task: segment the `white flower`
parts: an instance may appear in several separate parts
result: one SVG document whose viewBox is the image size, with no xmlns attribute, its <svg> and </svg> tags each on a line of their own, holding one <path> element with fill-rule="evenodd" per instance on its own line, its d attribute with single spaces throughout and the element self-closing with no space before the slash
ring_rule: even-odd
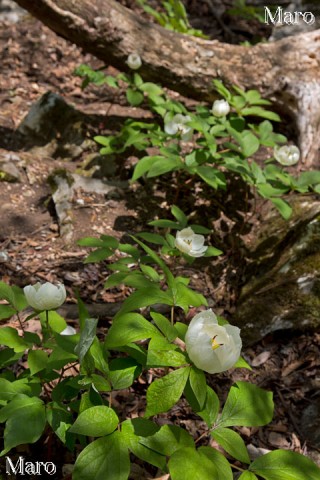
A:
<svg viewBox="0 0 320 480">
<path fill-rule="evenodd" d="M 216 315 L 210 310 L 201 312 L 194 317 L 190 323 L 185 337 L 186 349 L 191 360 L 198 368 L 210 373 L 219 373 L 230 369 L 237 361 L 240 355 L 242 343 L 240 336 L 240 328 L 230 325 L 219 326 Z"/>
<path fill-rule="evenodd" d="M 286 166 L 290 166 L 294 165 L 299 162 L 300 156 L 300 151 L 298 147 L 294 145 L 285 145 L 281 147 L 275 147 L 274 150 L 274 156 L 277 161 L 282 165 Z"/>
<path fill-rule="evenodd" d="M 140 68 L 142 64 L 142 62 L 141 58 L 138 53 L 131 53 L 128 57 L 126 62 L 131 69 L 136 70 Z"/>
<path fill-rule="evenodd" d="M 191 117 L 188 115 L 177 114 L 172 117 L 170 113 L 165 116 L 164 123 L 164 129 L 167 134 L 172 135 L 176 135 L 177 133 L 181 134 L 181 138 L 185 141 L 189 141 L 192 137 L 193 133 L 193 128 L 185 124 L 191 121 Z"/>
<path fill-rule="evenodd" d="M 29 285 L 24 288 L 24 293 L 27 300 L 28 304 L 36 310 L 40 311 L 47 310 L 52 310 L 57 308 L 63 304 L 66 298 L 66 292 L 65 288 L 63 284 L 58 284 L 57 286 L 49 282 L 41 284 L 39 282 L 34 285 Z"/>
<path fill-rule="evenodd" d="M 77 333 L 75 329 L 73 327 L 69 326 L 67 326 L 64 330 L 60 332 L 60 335 L 65 335 L 67 336 L 71 335 L 75 335 Z"/>
<path fill-rule="evenodd" d="M 175 242 L 175 246 L 181 251 L 193 257 L 199 257 L 203 256 L 206 251 L 208 247 L 204 245 L 204 236 L 197 234 L 193 232 L 192 228 L 189 227 L 177 232 Z"/>
<path fill-rule="evenodd" d="M 228 115 L 229 111 L 230 113 L 230 108 L 229 103 L 225 100 L 221 99 L 223 100 L 218 100 L 214 101 L 212 108 L 212 114 L 217 117 L 222 117 Z"/>
</svg>

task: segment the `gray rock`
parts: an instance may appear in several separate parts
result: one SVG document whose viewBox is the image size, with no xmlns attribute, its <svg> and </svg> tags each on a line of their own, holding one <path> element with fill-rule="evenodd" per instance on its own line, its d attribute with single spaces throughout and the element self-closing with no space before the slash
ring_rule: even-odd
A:
<svg viewBox="0 0 320 480">
<path fill-rule="evenodd" d="M 20 173 L 18 169 L 13 162 L 7 161 L 0 161 L 0 181 L 15 182 L 21 181 L 20 180 Z"/>
<path fill-rule="evenodd" d="M 249 264 L 245 272 L 246 280 L 242 290 L 233 321 L 242 329 L 242 337 L 245 344 L 251 344 L 259 340 L 269 333 L 277 330 L 288 329 L 304 330 L 318 328 L 320 323 L 320 203 L 316 198 L 298 196 L 292 201 L 293 211 L 292 218 L 287 222 L 281 218 L 275 211 L 271 210 L 264 220 L 263 224 L 256 227 L 247 243 L 247 255 Z"/>
<path fill-rule="evenodd" d="M 39 149 L 44 147 L 48 150 L 47 155 L 54 157 L 70 158 L 72 159 L 80 156 L 84 149 L 88 148 L 90 142 L 86 136 L 86 129 L 85 122 L 89 117 L 80 112 L 70 105 L 58 94 L 51 92 L 47 92 L 31 106 L 30 110 L 17 129 L 19 134 L 24 136 L 26 144 L 25 147 L 30 149 L 35 148 Z"/>
<path fill-rule="evenodd" d="M 10 0 L 0 0 L 0 21 L 5 21 L 11 23 L 16 23 L 20 21 L 27 13 L 26 11 L 17 5 L 14 1 Z"/>
</svg>

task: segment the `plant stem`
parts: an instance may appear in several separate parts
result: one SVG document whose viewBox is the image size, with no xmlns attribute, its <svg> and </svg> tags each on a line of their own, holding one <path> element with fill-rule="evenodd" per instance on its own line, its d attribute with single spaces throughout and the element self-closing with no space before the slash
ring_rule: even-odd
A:
<svg viewBox="0 0 320 480">
<path fill-rule="evenodd" d="M 171 309 L 171 324 L 173 327 L 174 323 L 174 306 L 172 306 Z"/>
<path fill-rule="evenodd" d="M 24 332 L 24 328 L 18 312 L 17 313 L 17 317 L 20 325 L 20 329 L 21 327 L 23 334 Z"/>
</svg>

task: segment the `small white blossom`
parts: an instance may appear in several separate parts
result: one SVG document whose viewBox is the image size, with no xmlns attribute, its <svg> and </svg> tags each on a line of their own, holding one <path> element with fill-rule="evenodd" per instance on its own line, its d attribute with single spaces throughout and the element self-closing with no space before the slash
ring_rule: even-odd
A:
<svg viewBox="0 0 320 480">
<path fill-rule="evenodd" d="M 228 115 L 229 111 L 230 113 L 230 108 L 229 103 L 225 100 L 221 99 L 223 100 L 218 100 L 214 101 L 212 108 L 212 114 L 217 117 L 222 117 Z"/>
<path fill-rule="evenodd" d="M 75 329 L 73 327 L 69 326 L 67 326 L 64 330 L 60 332 L 60 335 L 65 335 L 67 336 L 71 335 L 75 335 L 77 333 Z"/>
<path fill-rule="evenodd" d="M 181 251 L 193 257 L 200 257 L 204 255 L 208 247 L 204 245 L 204 236 L 197 234 L 196 235 L 192 229 L 189 227 L 177 232 L 175 242 L 175 246 Z"/>
<path fill-rule="evenodd" d="M 299 162 L 300 156 L 300 151 L 298 147 L 294 145 L 285 145 L 281 147 L 275 147 L 274 150 L 274 156 L 275 158 L 281 165 L 286 166 L 290 166 L 294 165 Z"/>
<path fill-rule="evenodd" d="M 165 116 L 164 123 L 164 129 L 167 134 L 171 135 L 175 135 L 179 133 L 181 136 L 182 140 L 187 141 L 191 140 L 193 133 L 193 128 L 186 124 L 191 121 L 191 117 L 188 115 L 177 114 L 172 117 L 170 113 Z"/>
<path fill-rule="evenodd" d="M 52 310 L 57 308 L 63 304 L 66 298 L 66 292 L 65 288 L 63 284 L 58 284 L 57 286 L 49 282 L 41 284 L 39 282 L 34 285 L 29 285 L 24 288 L 24 293 L 28 304 L 36 310 L 41 311 L 48 310 Z"/>
<path fill-rule="evenodd" d="M 142 64 L 142 62 L 141 58 L 138 53 L 131 53 L 128 57 L 126 62 L 131 69 L 136 70 L 140 68 Z"/>
<path fill-rule="evenodd" d="M 201 312 L 194 317 L 190 323 L 185 337 L 186 349 L 191 360 L 197 368 L 201 369 L 211 374 L 223 372 L 233 367 L 239 358 L 242 346 L 239 328 L 228 324 L 223 326 L 219 326 L 216 315 L 210 310 Z"/>
</svg>

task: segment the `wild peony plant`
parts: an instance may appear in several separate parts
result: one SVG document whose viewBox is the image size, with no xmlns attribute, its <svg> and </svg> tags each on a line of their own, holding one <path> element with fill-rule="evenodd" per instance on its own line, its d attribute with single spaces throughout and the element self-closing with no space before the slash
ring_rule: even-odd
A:
<svg viewBox="0 0 320 480">
<path fill-rule="evenodd" d="M 230 110 L 230 106 L 228 102 L 227 101 L 222 99 L 223 100 L 218 100 L 214 101 L 213 105 L 211 110 L 213 115 L 217 117 L 223 117 L 229 114 Z"/>
<path fill-rule="evenodd" d="M 34 285 L 29 285 L 24 287 L 24 293 L 26 297 L 28 304 L 33 308 L 38 311 L 51 310 L 55 309 L 59 307 L 65 302 L 66 296 L 66 291 L 64 285 L 62 284 L 55 285 L 49 282 L 42 284 L 38 282 Z"/>
<path fill-rule="evenodd" d="M 196 234 L 191 227 L 189 227 L 177 232 L 175 241 L 175 245 L 177 249 L 186 254 L 192 257 L 200 257 L 204 255 L 208 248 L 208 247 L 203 244 L 205 240 L 203 235 Z"/>
<path fill-rule="evenodd" d="M 272 394 L 247 381 L 237 381 L 231 388 L 222 407 L 217 392 L 207 384 L 206 372 L 220 372 L 233 367 L 251 368 L 240 356 L 241 342 L 239 329 L 217 319 L 211 310 L 200 311 L 187 326 L 186 315 L 190 307 L 199 308 L 207 307 L 206 298 L 188 286 L 190 279 L 171 272 L 166 261 L 170 253 L 179 262 L 180 251 L 175 246 L 175 238 L 168 232 L 164 235 L 142 232 L 128 245 L 106 234 L 96 238 L 88 237 L 79 241 L 80 245 L 93 248 L 86 262 L 106 261 L 111 273 L 104 285 L 108 288 L 123 284 L 129 286 L 131 293 L 125 300 L 106 331 L 97 328 L 98 321 L 91 317 L 79 298 L 79 334 L 55 311 L 39 312 L 41 335 L 28 331 L 28 324 L 21 321 L 20 332 L 10 326 L 0 327 L 1 354 L 0 359 L 0 422 L 4 423 L 2 456 L 15 454 L 15 447 L 40 441 L 53 443 L 54 435 L 69 453 L 74 452 L 73 480 L 129 480 L 131 471 L 130 462 L 137 462 L 140 468 L 150 472 L 150 465 L 162 476 L 170 476 L 171 480 L 216 479 L 231 480 L 238 471 L 243 479 L 274 479 L 316 480 L 320 479 L 320 469 L 307 458 L 292 451 L 276 450 L 251 461 L 242 436 L 233 427 L 258 427 L 271 422 L 273 411 Z M 26 294 L 38 310 L 58 306 L 65 298 L 65 287 L 49 284 L 30 286 L 23 291 L 0 282 L 0 319 L 4 320 L 23 311 L 27 306 Z M 182 396 L 184 415 L 188 407 L 193 419 L 198 418 L 202 432 L 198 435 L 179 425 L 179 409 Z M 188 218 L 175 206 L 172 211 L 177 220 L 168 224 L 179 230 L 187 229 Z M 139 400 L 139 406 L 146 404 L 146 409 L 133 419 L 131 397 L 127 397 L 129 388 Z M 161 424 L 153 417 L 167 412 L 169 423 Z M 216 250 L 209 246 L 204 255 L 218 255 Z M 174 407 L 175 421 L 171 423 L 170 411 Z M 220 445 L 219 449 L 212 446 L 211 437 Z M 168 315 L 159 312 L 159 305 L 168 311 Z M 196 249 L 206 248 L 201 240 Z M 58 467 L 60 459 L 50 458 Z M 192 232 L 202 228 L 192 225 Z M 209 383 L 214 386 L 219 380 L 215 379 Z M 119 394 L 122 401 L 113 402 Z M 144 241 L 156 246 L 151 248 Z M 168 223 L 161 223 L 165 229 Z"/>
<path fill-rule="evenodd" d="M 142 64 L 142 61 L 140 55 L 137 53 L 131 53 L 128 57 L 126 62 L 128 65 L 132 70 L 136 70 L 140 68 Z"/>
<path fill-rule="evenodd" d="M 191 121 L 191 117 L 188 115 L 177 114 L 173 116 L 169 112 L 164 119 L 164 129 L 166 133 L 170 135 L 174 135 L 179 134 L 182 140 L 187 141 L 191 140 L 193 133 L 193 128 L 187 125 Z"/>
<path fill-rule="evenodd" d="M 279 163 L 284 166 L 292 166 L 298 163 L 300 158 L 300 151 L 298 147 L 294 145 L 285 145 L 281 147 L 275 147 L 274 150 L 274 156 L 275 158 L 278 162 Z"/>
<path fill-rule="evenodd" d="M 186 347 L 188 354 L 193 363 L 200 369 L 212 374 L 226 371 L 235 365 L 240 356 L 242 345 L 239 328 L 228 324 L 222 326 L 218 324 L 218 320 L 215 314 L 210 309 L 199 313 L 190 321 L 185 339 Z"/>
</svg>

